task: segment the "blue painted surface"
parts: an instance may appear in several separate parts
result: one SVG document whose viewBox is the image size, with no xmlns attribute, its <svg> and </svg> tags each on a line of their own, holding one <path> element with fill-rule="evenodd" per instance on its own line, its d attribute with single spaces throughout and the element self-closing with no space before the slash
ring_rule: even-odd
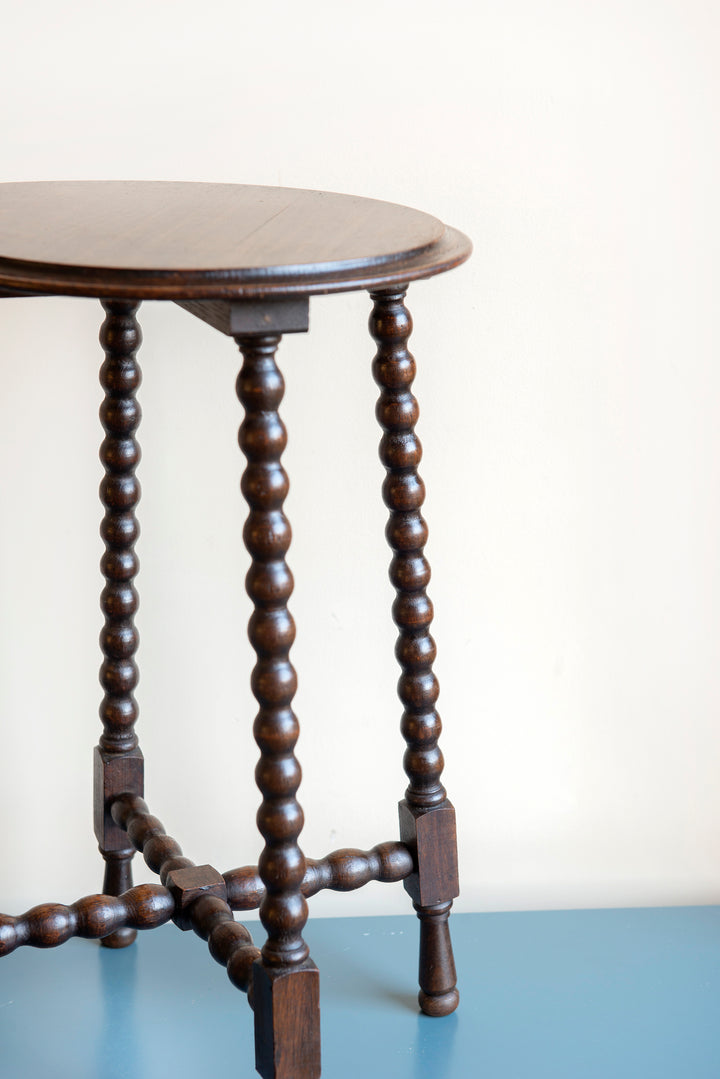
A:
<svg viewBox="0 0 720 1079">
<path fill-rule="evenodd" d="M 461 1007 L 453 1017 L 433 1021 L 416 1013 L 414 982 L 417 958 L 417 923 L 415 917 L 311 920 L 306 935 L 321 971 L 324 1079 L 642 1079 L 717 1079 L 720 1075 L 720 907 L 686 908 L 456 915 L 452 922 L 461 993 Z M 81 940 L 47 952 L 24 948 L 0 961 L 0 1076 L 4 1079 L 142 1079 L 253 1075 L 252 1016 L 243 995 L 236 992 L 199 939 L 169 926 L 142 935 L 134 947 L 116 953 Z"/>
</svg>

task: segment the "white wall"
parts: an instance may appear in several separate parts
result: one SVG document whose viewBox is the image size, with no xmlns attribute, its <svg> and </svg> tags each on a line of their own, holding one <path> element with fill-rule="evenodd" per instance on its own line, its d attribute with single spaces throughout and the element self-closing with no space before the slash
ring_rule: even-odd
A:
<svg viewBox="0 0 720 1079">
<path fill-rule="evenodd" d="M 327 188 L 409 203 L 443 218 L 472 236 L 477 252 L 465 268 L 411 289 L 426 484 L 447 785 L 459 812 L 463 910 L 716 902 L 720 896 L 720 366 L 718 362 L 718 8 L 702 0 L 395 2 L 125 2 L 121 5 L 45 1 L 5 7 L 0 52 L 0 179 L 121 178 L 216 180 Z M 98 304 L 80 299 L 0 301 L 2 528 L 0 536 L 1 908 L 13 911 L 98 890 L 102 874 L 91 828 L 91 748 L 97 739 L 99 595 Z M 242 529 L 234 345 L 171 304 L 144 306 L 140 616 L 141 722 L 151 806 L 193 859 L 225 869 L 256 860 L 254 762 Z M 315 857 L 342 845 L 368 846 L 397 834 L 395 803 L 403 790 L 390 604 L 365 294 L 313 300 L 310 334 L 285 341 L 286 404 L 296 615 L 306 852 Z M 403 889 L 375 885 L 351 896 L 320 895 L 311 909 L 328 914 L 407 911 Z"/>
</svg>

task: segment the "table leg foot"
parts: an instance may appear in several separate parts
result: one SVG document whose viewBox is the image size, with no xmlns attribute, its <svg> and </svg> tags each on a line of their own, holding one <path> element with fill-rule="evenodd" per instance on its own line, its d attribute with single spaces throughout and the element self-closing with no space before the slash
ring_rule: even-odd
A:
<svg viewBox="0 0 720 1079">
<path fill-rule="evenodd" d="M 268 968 L 259 960 L 253 966 L 253 1001 L 255 1025 L 256 1069 L 264 1079 L 318 1079 L 321 1073 L 320 1052 L 319 973 L 314 963 L 309 960 L 302 966 L 290 970 Z"/>
<path fill-rule="evenodd" d="M 426 1015 L 437 1017 L 448 1015 L 458 1007 L 459 993 L 456 987 L 456 973 L 448 922 L 452 901 L 428 907 L 415 906 L 420 923 L 419 993 L 418 998 L 421 1009 Z"/>
</svg>

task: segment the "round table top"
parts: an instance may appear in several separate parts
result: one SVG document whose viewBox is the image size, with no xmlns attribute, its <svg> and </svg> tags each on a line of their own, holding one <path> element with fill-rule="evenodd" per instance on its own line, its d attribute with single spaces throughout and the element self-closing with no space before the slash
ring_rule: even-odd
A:
<svg viewBox="0 0 720 1079">
<path fill-rule="evenodd" d="M 128 181 L 84 181 L 76 182 L 33 182 L 0 184 L 0 291 L 124 298 L 191 299 L 304 295 L 398 285 L 445 271 L 464 261 L 472 251 L 468 238 L 429 215 L 410 208 L 372 199 L 308 190 L 228 184 Z"/>
</svg>

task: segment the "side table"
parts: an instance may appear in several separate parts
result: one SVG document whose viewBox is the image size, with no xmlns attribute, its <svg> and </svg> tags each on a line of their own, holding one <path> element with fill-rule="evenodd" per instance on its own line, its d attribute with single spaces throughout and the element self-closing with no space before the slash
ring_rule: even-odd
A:
<svg viewBox="0 0 720 1079">
<path fill-rule="evenodd" d="M 454 810 L 443 787 L 431 619 L 422 481 L 417 472 L 422 450 L 414 430 L 419 410 L 411 389 L 416 365 L 406 345 L 413 325 L 404 301 L 408 283 L 451 269 L 470 256 L 469 239 L 426 214 L 394 204 L 322 192 L 234 185 L 143 182 L 41 182 L 0 184 L 0 296 L 70 295 L 99 298 L 106 313 L 99 338 L 106 356 L 99 375 L 105 396 L 99 415 L 106 434 L 99 453 L 105 472 L 100 491 L 105 512 L 100 530 L 105 544 L 100 718 L 104 728 L 95 751 L 94 826 L 105 867 L 103 892 L 67 906 L 49 902 L 16 917 L 0 915 L 0 957 L 23 945 L 54 947 L 74 936 L 97 938 L 107 947 L 125 947 L 143 930 L 169 922 L 196 932 L 254 1008 L 256 1068 L 265 1079 L 316 1079 L 320 1074 L 319 976 L 303 938 L 308 898 L 322 889 L 352 890 L 372 881 L 403 882 L 420 920 L 419 1005 L 428 1016 L 447 1016 L 459 1003 L 447 917 L 458 891 Z M 255 775 L 262 798 L 256 821 L 265 843 L 258 865 L 225 872 L 191 863 L 144 802 L 143 759 L 135 732 L 137 668 L 136 520 L 140 368 L 135 355 L 141 340 L 136 311 L 144 300 L 169 300 L 236 341 L 244 360 L 235 387 L 245 413 L 238 440 L 247 462 L 241 488 L 250 508 L 243 536 L 251 561 L 245 584 L 254 607 L 247 633 L 258 658 L 250 682 L 259 707 L 253 730 L 261 754 Z M 390 513 L 386 533 L 393 554 L 389 574 L 397 593 L 392 614 L 399 633 L 396 649 L 408 788 L 400 805 L 400 838 L 365 851 L 344 848 L 316 861 L 305 858 L 298 842 L 304 818 L 296 797 L 302 773 L 294 752 L 300 728 L 292 707 L 297 678 L 289 657 L 296 630 L 287 606 L 294 582 L 285 559 L 292 531 L 282 509 L 289 484 L 281 460 L 287 437 L 278 412 L 285 385 L 275 357 L 282 334 L 307 331 L 310 296 L 359 289 L 371 291 L 370 331 L 378 346 L 372 370 L 379 387 L 380 458 L 387 472 L 382 495 Z M 232 912 L 258 908 L 268 937 L 260 951 Z M 137 849 L 162 883 L 132 887 L 131 860 Z"/>
</svg>

